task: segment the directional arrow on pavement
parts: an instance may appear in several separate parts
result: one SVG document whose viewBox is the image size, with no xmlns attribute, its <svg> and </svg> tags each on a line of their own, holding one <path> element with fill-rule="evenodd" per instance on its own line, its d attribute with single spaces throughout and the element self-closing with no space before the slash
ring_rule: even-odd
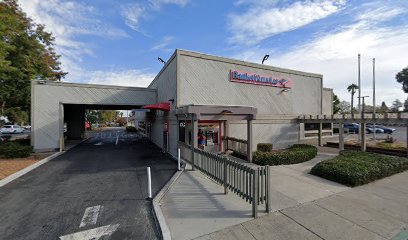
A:
<svg viewBox="0 0 408 240">
<path fill-rule="evenodd" d="M 108 225 L 96 228 L 83 231 L 63 236 L 60 237 L 60 240 L 97 240 L 104 236 L 110 237 L 109 236 L 111 235 L 116 231 L 119 226 L 119 224 L 115 224 L 113 225 Z"/>
</svg>

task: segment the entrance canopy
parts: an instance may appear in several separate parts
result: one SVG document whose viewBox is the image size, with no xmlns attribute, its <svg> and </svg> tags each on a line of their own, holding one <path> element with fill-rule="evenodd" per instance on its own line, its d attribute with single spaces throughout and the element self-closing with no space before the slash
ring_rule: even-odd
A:
<svg viewBox="0 0 408 240">
<path fill-rule="evenodd" d="M 255 119 L 257 113 L 257 109 L 253 107 L 245 106 L 233 106 L 225 105 L 227 106 L 213 105 L 185 105 L 187 106 L 182 106 L 177 109 L 177 116 L 179 120 L 184 118 L 186 121 L 189 117 L 191 120 L 193 129 L 192 134 L 193 138 L 193 146 L 196 147 L 198 146 L 198 140 L 197 136 L 198 132 L 198 121 L 208 120 L 217 121 L 223 121 L 226 126 L 226 129 L 228 129 L 228 121 L 236 121 L 247 120 L 247 161 L 252 163 L 252 145 L 253 141 L 252 130 L 252 120 Z M 194 151 L 190 151 L 192 152 L 191 158 L 194 166 Z M 225 131 L 225 135 L 228 136 L 228 130 Z"/>
<path fill-rule="evenodd" d="M 159 103 L 146 105 L 141 108 L 145 109 L 158 110 L 166 111 L 170 111 L 170 103 L 168 102 L 163 102 Z"/>
</svg>

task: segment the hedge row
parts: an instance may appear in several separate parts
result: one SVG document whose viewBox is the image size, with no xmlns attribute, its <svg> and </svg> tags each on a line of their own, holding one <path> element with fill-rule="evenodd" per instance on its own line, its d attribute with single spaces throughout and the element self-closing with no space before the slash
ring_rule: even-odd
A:
<svg viewBox="0 0 408 240">
<path fill-rule="evenodd" d="M 126 131 L 131 132 L 136 132 L 137 131 L 135 127 L 133 126 L 126 126 Z"/>
<path fill-rule="evenodd" d="M 30 156 L 30 155 L 32 151 L 32 146 L 17 142 L 7 142 L 1 145 L 0 146 L 0 156 L 3 156 L 7 158 L 22 158 Z"/>
<path fill-rule="evenodd" d="M 273 147 L 273 144 L 269 143 L 258 143 L 257 146 L 257 151 L 264 152 L 271 152 Z"/>
<path fill-rule="evenodd" d="M 364 184 L 389 176 L 403 171 L 408 170 L 408 160 L 407 158 L 363 152 L 359 152 L 346 150 L 341 152 L 340 155 L 328 160 L 323 161 L 314 166 L 311 171 L 311 174 L 350 186 L 352 187 Z"/>
<path fill-rule="evenodd" d="M 253 155 L 253 161 L 260 165 L 279 165 L 294 164 L 303 162 L 313 159 L 317 154 L 317 148 L 313 146 L 304 144 L 295 144 L 286 150 L 270 152 L 264 152 L 256 151 Z"/>
</svg>

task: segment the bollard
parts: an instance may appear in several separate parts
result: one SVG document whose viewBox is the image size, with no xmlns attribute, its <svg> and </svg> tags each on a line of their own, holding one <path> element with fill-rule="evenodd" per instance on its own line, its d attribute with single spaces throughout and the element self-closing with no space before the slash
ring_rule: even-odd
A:
<svg viewBox="0 0 408 240">
<path fill-rule="evenodd" d="M 178 171 L 181 171 L 181 157 L 180 148 L 178 148 Z"/>
<path fill-rule="evenodd" d="M 150 167 L 147 167 L 147 171 L 148 183 L 148 200 L 151 200 L 152 199 L 152 195 L 151 182 L 151 174 Z"/>
</svg>

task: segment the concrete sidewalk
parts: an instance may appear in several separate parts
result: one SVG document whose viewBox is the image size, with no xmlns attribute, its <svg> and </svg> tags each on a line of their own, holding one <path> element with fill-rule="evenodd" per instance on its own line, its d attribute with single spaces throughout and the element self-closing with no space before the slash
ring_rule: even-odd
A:
<svg viewBox="0 0 408 240">
<path fill-rule="evenodd" d="M 232 239 L 244 240 L 258 239 L 363 239 L 387 239 L 404 240 L 408 239 L 408 172 L 404 172 L 385 179 L 310 202 L 278 211 L 266 216 L 243 223 L 197 238 L 201 240 L 206 239 L 219 240 Z"/>
<path fill-rule="evenodd" d="M 217 184 L 198 171 L 185 171 L 172 186 L 161 201 L 161 207 L 173 239 L 192 239 L 223 229 L 217 239 L 224 239 L 228 236 L 221 235 L 226 232 L 231 235 L 231 239 L 251 239 L 244 235 L 240 235 L 243 229 L 244 224 L 249 224 L 253 218 L 251 216 L 251 205 L 238 197 L 233 192 L 226 195 L 223 194 L 223 187 Z M 307 174 L 316 163 L 334 156 L 333 154 L 326 154 L 322 153 L 312 160 L 304 163 L 287 166 L 278 166 L 272 167 L 271 181 L 272 187 L 272 211 L 276 211 L 301 206 L 306 203 L 348 190 L 349 188 L 339 184 Z M 287 217 L 281 213 L 277 212 L 264 217 L 272 218 L 277 223 L 291 222 L 287 227 L 294 231 L 299 228 L 299 233 L 302 238 L 309 235 L 315 236 L 301 226 L 289 219 L 283 220 Z M 264 208 L 261 206 L 258 208 L 262 211 Z M 275 226 L 279 229 L 282 227 Z"/>
</svg>

